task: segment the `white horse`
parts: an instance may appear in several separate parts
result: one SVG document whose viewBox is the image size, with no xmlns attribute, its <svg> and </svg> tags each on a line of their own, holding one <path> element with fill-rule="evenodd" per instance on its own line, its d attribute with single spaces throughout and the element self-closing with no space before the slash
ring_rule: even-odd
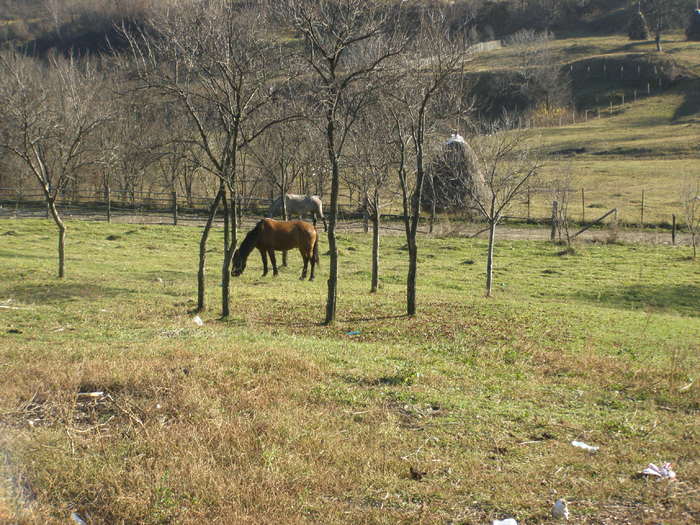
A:
<svg viewBox="0 0 700 525">
<path fill-rule="evenodd" d="M 285 194 L 285 202 L 288 215 L 297 215 L 302 216 L 306 214 L 311 214 L 314 226 L 316 225 L 317 217 L 320 217 L 324 225 L 324 231 L 327 231 L 327 226 L 325 218 L 323 214 L 321 199 L 317 196 Z M 281 197 L 279 197 L 272 202 L 268 212 L 269 217 L 282 214 L 283 210 Z"/>
</svg>

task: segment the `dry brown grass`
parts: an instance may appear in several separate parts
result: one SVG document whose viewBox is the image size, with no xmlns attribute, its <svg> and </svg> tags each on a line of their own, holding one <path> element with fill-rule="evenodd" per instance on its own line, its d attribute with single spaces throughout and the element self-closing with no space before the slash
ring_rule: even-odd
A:
<svg viewBox="0 0 700 525">
<path fill-rule="evenodd" d="M 72 280 L 56 283 L 41 249 L 47 241 L 43 221 L 17 221 L 0 255 L 0 297 L 19 309 L 0 312 L 6 324 L 0 336 L 0 448 L 5 456 L 1 521 L 64 524 L 73 509 L 91 524 L 147 523 L 438 523 L 481 524 L 513 515 L 522 523 L 546 523 L 551 502 L 559 496 L 571 499 L 572 523 L 691 523 L 700 511 L 695 495 L 700 483 L 697 417 L 700 395 L 697 383 L 687 386 L 698 370 L 697 335 L 700 329 L 692 304 L 693 266 L 680 259 L 679 248 L 618 245 L 580 246 L 573 257 L 555 257 L 558 248 L 541 243 L 499 243 L 497 283 L 508 284 L 490 301 L 481 298 L 484 241 L 453 238 L 422 240 L 420 315 L 413 320 L 402 316 L 404 260 L 400 237 L 383 239 L 383 285 L 378 296 L 368 295 L 365 267 L 370 246 L 361 234 L 343 236 L 343 291 L 339 322 L 330 328 L 320 326 L 324 282 L 298 283 L 298 256 L 277 279 L 258 277 L 259 260 L 235 284 L 235 317 L 221 322 L 212 311 L 203 315 L 205 326 L 195 326 L 188 311 L 192 280 L 185 268 L 195 268 L 196 229 L 147 226 L 125 235 L 134 226 L 70 222 L 72 240 L 86 255 L 71 252 Z M 587 295 L 590 291 L 640 283 L 668 290 L 667 306 L 637 308 L 651 299 Z M 680 479 L 672 484 L 634 477 L 649 462 L 674 461 Z M 592 456 L 569 445 L 576 438 L 602 447 Z M 109 234 L 122 235 L 119 243 L 105 240 Z M 80 394 L 104 392 L 93 398 Z"/>
</svg>

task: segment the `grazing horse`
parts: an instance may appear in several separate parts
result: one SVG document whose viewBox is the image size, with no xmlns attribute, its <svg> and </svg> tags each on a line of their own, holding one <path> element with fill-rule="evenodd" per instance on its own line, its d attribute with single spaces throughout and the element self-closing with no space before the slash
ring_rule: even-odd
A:
<svg viewBox="0 0 700 525">
<path fill-rule="evenodd" d="M 303 271 L 300 278 L 302 280 L 306 278 L 308 262 L 311 261 L 310 281 L 314 279 L 315 265 L 319 263 L 318 248 L 318 238 L 315 228 L 309 223 L 297 220 L 291 221 L 279 221 L 267 218 L 259 221 L 256 225 L 246 236 L 234 253 L 232 263 L 232 276 L 240 276 L 245 269 L 247 259 L 255 247 L 260 251 L 264 268 L 263 277 L 268 273 L 267 255 L 269 255 L 273 269 L 273 275 L 278 275 L 275 254 L 275 250 L 284 251 L 298 248 L 302 256 L 304 263 Z"/>
<path fill-rule="evenodd" d="M 302 216 L 307 213 L 311 214 L 314 227 L 316 226 L 317 217 L 320 217 L 324 225 L 324 231 L 327 231 L 327 226 L 325 218 L 323 214 L 322 203 L 320 197 L 316 196 L 286 194 L 285 197 L 287 211 L 289 215 L 297 215 Z M 282 204 L 282 198 L 280 196 L 272 202 L 268 212 L 268 216 L 273 217 L 282 213 L 283 209 Z"/>
</svg>

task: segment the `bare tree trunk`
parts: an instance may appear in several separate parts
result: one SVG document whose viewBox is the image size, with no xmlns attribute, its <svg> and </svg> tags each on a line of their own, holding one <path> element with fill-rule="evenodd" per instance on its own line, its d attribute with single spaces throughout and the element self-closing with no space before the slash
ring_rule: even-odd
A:
<svg viewBox="0 0 700 525">
<path fill-rule="evenodd" d="M 336 238 L 336 225 L 338 210 L 339 180 L 339 172 L 338 161 L 335 150 L 335 129 L 331 110 L 327 111 L 327 146 L 332 169 L 331 190 L 331 207 L 327 233 L 329 245 L 330 257 L 329 277 L 327 283 L 327 294 L 326 315 L 324 324 L 329 325 L 335 320 L 336 312 L 338 271 L 338 252 Z"/>
<path fill-rule="evenodd" d="M 491 297 L 492 293 L 493 262 L 493 257 L 495 238 L 496 220 L 490 219 L 489 222 L 489 239 L 487 257 L 486 293 L 486 297 Z"/>
<path fill-rule="evenodd" d="M 209 215 L 200 239 L 199 252 L 198 283 L 198 300 L 197 311 L 200 312 L 206 308 L 205 298 L 206 257 L 206 247 L 209 234 L 220 203 L 224 194 L 223 181 L 210 208 Z"/>
<path fill-rule="evenodd" d="M 429 224 L 429 233 L 433 234 L 435 216 L 436 212 L 436 194 L 434 186 L 434 176 L 430 176 L 431 188 L 431 210 Z"/>
<path fill-rule="evenodd" d="M 177 192 L 176 188 L 173 188 L 172 195 L 172 206 L 173 220 L 173 224 L 176 225 L 178 224 L 178 211 L 177 196 Z"/>
<path fill-rule="evenodd" d="M 228 199 L 225 191 L 222 196 L 223 213 L 224 227 L 224 257 L 228 251 L 230 243 L 230 237 L 229 220 L 230 222 Z"/>
<path fill-rule="evenodd" d="M 53 219 L 58 228 L 58 278 L 65 278 L 65 248 L 66 226 L 60 217 L 57 209 L 55 205 L 55 198 L 48 199 L 47 206 Z"/>
<path fill-rule="evenodd" d="M 286 190 L 282 194 L 282 202 L 283 220 L 288 221 L 289 219 L 287 207 L 286 194 Z M 287 268 L 287 251 L 283 249 L 282 262 L 282 266 Z M 286 188 L 286 182 L 284 187 Z"/>
<path fill-rule="evenodd" d="M 407 240 L 409 255 L 409 268 L 407 276 L 407 314 L 413 317 L 416 313 L 416 291 L 417 269 L 417 254 L 418 250 L 416 240 L 420 215 L 420 205 L 425 177 L 425 172 L 423 164 L 423 144 L 421 139 L 416 144 L 416 185 L 411 199 L 412 215 L 410 218 L 410 223 L 409 234 Z M 424 116 L 422 116 L 418 135 L 422 136 L 424 128 Z"/>
<path fill-rule="evenodd" d="M 108 181 L 107 181 L 106 192 L 107 214 L 107 222 L 111 224 L 111 188 Z"/>
<path fill-rule="evenodd" d="M 230 314 L 230 279 L 231 273 L 230 269 L 231 263 L 237 242 L 237 195 L 234 187 L 228 186 L 228 192 L 229 196 L 228 200 L 229 204 L 227 212 L 229 216 L 228 223 L 230 227 L 230 236 L 231 242 L 224 253 L 224 259 L 222 269 L 222 318 L 227 318 Z"/>
<path fill-rule="evenodd" d="M 416 289 L 417 267 L 417 244 L 413 235 L 408 243 L 409 259 L 409 267 L 407 279 L 407 314 L 413 317 L 416 313 Z"/>
<path fill-rule="evenodd" d="M 372 243 L 372 260 L 371 293 L 376 293 L 378 289 L 379 254 L 379 246 L 380 208 L 379 196 L 377 192 L 375 192 L 374 205 L 374 212 L 372 216 L 372 226 L 373 230 Z"/>
<path fill-rule="evenodd" d="M 368 197 L 366 193 L 363 199 L 363 208 L 362 206 L 363 214 L 363 230 L 366 235 L 369 230 L 369 208 Z"/>
</svg>

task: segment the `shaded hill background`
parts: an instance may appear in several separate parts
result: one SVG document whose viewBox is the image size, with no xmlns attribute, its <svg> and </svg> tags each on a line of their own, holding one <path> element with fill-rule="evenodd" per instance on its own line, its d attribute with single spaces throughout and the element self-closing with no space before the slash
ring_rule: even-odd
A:
<svg viewBox="0 0 700 525">
<path fill-rule="evenodd" d="M 53 48 L 65 53 L 72 52 L 83 54 L 90 52 L 103 52 L 110 48 L 108 42 L 117 49 L 123 45 L 115 28 L 123 23 L 140 24 L 144 22 L 146 11 L 159 2 L 151 0 L 0 0 L 0 42 L 9 41 L 24 45 L 40 55 Z M 504 38 L 522 29 L 545 30 L 554 31 L 559 37 L 588 34 L 592 35 L 618 33 L 625 30 L 632 9 L 628 0 L 470 0 L 452 2 L 444 6 L 454 31 L 468 31 L 470 40 L 479 41 Z M 436 0 L 411 0 L 407 2 L 387 1 L 387 10 L 399 5 L 407 14 L 408 20 L 417 23 L 417 14 L 423 9 L 435 4 L 447 4 Z M 687 15 L 682 13 L 670 19 L 671 28 L 681 28 L 686 24 L 695 5 L 693 0 L 688 0 Z"/>
</svg>

